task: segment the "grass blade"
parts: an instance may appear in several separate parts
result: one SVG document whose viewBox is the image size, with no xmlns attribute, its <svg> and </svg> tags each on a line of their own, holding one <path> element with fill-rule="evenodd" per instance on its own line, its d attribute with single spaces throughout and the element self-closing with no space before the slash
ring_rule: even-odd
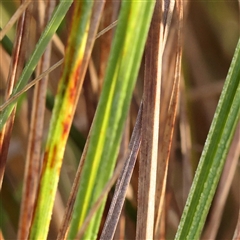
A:
<svg viewBox="0 0 240 240">
<path fill-rule="evenodd" d="M 17 26 L 17 32 L 11 62 L 11 66 L 8 75 L 8 81 L 6 90 L 5 95 L 5 99 L 8 99 L 11 94 L 12 94 L 13 88 L 19 76 L 19 74 L 22 70 L 24 66 L 25 55 L 27 47 L 26 40 L 29 35 L 29 28 L 26 26 L 29 24 L 30 18 L 28 10 L 23 13 L 23 14 L 19 20 Z M 6 124 L 0 131 L 0 189 L 1 191 L 3 178 L 4 174 L 10 142 L 13 125 L 15 119 L 16 107 L 14 107 L 10 115 Z"/>
<path fill-rule="evenodd" d="M 72 22 L 72 27 L 66 51 L 66 55 L 64 69 L 59 85 L 52 116 L 49 133 L 44 155 L 43 165 L 35 210 L 31 229 L 30 238 L 35 239 L 46 239 L 52 212 L 53 205 L 61 168 L 63 156 L 68 135 L 74 114 L 80 91 L 86 70 L 86 68 L 92 47 L 91 45 L 87 46 L 87 42 L 92 42 L 95 38 L 97 28 L 97 24 L 91 29 L 89 30 L 91 13 L 92 13 L 93 1 L 76 1 Z M 91 39 L 88 41 L 88 36 L 92 34 Z"/>
<path fill-rule="evenodd" d="M 66 1 L 62 0 L 55 10 L 51 19 L 40 38 L 36 47 L 33 53 L 27 63 L 14 89 L 12 93 L 12 95 L 14 95 L 22 89 L 27 83 L 36 66 L 39 61 L 39 60 L 46 48 L 50 40 L 56 31 L 60 24 L 63 18 L 67 12 L 72 3 L 72 0 L 70 0 Z M 6 122 L 6 121 L 10 115 L 15 105 L 16 101 L 14 101 L 2 112 L 0 120 L 0 130 L 1 130 Z"/>
<path fill-rule="evenodd" d="M 235 173 L 237 171 L 237 167 L 240 155 L 240 123 L 239 123 L 236 130 L 226 161 L 218 187 L 212 204 L 210 213 L 208 215 L 208 222 L 204 229 L 204 233 L 202 234 L 202 238 L 205 239 L 216 239 L 217 233 L 218 230 L 220 225 L 225 205 L 226 207 L 227 198 L 229 194 Z"/>
<path fill-rule="evenodd" d="M 31 127 L 30 127 L 26 161 L 24 177 L 23 191 L 21 204 L 21 208 L 19 220 L 18 235 L 18 239 L 28 239 L 29 231 L 31 224 L 36 194 L 37 193 L 39 176 L 41 163 L 41 157 L 42 139 L 43 133 L 44 117 L 46 96 L 48 81 L 48 76 L 45 76 L 42 81 L 37 83 L 35 88 L 34 93 L 31 117 Z M 52 43 L 51 44 L 51 40 L 45 51 L 38 66 L 39 66 L 38 72 L 42 72 L 49 68 L 50 64 Z M 51 16 L 56 5 L 56 1 L 48 1 L 45 8 L 46 12 L 44 26 L 39 27 L 44 27 L 50 19 Z"/>
<path fill-rule="evenodd" d="M 73 239 L 76 235 L 83 222 L 86 217 L 89 210 L 102 191 L 103 188 L 110 177 L 114 167 L 120 143 L 121 135 L 125 119 L 127 114 L 140 63 L 152 13 L 155 2 L 149 1 L 142 2 L 128 1 L 123 1 L 117 28 L 110 56 L 110 61 L 108 66 L 102 93 L 95 117 L 91 133 L 88 150 L 86 154 L 86 158 L 81 178 L 80 186 L 74 210 L 74 214 L 68 238 Z M 84 235 L 84 239 L 95 239 L 100 222 L 103 209 L 103 204 L 94 217 Z"/>
<path fill-rule="evenodd" d="M 199 238 L 216 189 L 230 145 L 234 132 L 240 116 L 240 41 L 239 39 L 235 52 L 224 86 L 208 136 L 204 148 L 188 199 L 181 219 L 175 239 L 188 239 L 190 240 Z"/>
<path fill-rule="evenodd" d="M 116 186 L 113 198 L 103 230 L 100 239 L 102 240 L 106 239 L 107 240 L 112 240 L 118 223 L 124 202 L 126 194 L 130 181 L 135 164 L 140 146 L 141 142 L 141 137 L 142 115 L 142 103 L 141 103 L 136 121 L 135 125 L 129 145 L 127 160 L 125 162 L 124 167 L 118 180 Z"/>
<path fill-rule="evenodd" d="M 172 144 L 173 140 L 173 136 L 178 104 L 180 83 L 181 79 L 181 70 L 182 48 L 182 32 L 183 8 L 182 1 L 180 0 L 176 4 L 176 17 L 177 21 L 176 40 L 175 48 L 173 48 L 175 57 L 174 62 L 175 62 L 174 69 L 174 74 L 172 82 L 171 96 L 169 100 L 168 111 L 167 109 L 166 120 L 163 132 L 163 140 L 161 145 L 160 143 L 160 150 L 159 159 L 157 167 L 157 181 L 156 185 L 155 208 L 155 219 L 154 238 L 157 239 L 161 238 L 161 225 L 160 220 L 162 217 L 163 208 L 166 192 L 166 187 L 170 154 Z M 164 35 L 167 34 L 167 28 L 170 26 L 166 26 L 164 31 Z"/>
<path fill-rule="evenodd" d="M 142 139 L 140 154 L 138 188 L 138 205 L 137 220 L 136 239 L 153 239 L 154 220 L 155 200 L 157 172 L 158 142 L 159 136 L 160 99 L 162 68 L 162 56 L 163 50 L 162 46 L 163 40 L 163 25 L 161 24 L 162 16 L 162 7 L 163 3 L 159 1 L 156 3 L 148 36 L 145 54 L 144 87 L 143 100 Z"/>
</svg>

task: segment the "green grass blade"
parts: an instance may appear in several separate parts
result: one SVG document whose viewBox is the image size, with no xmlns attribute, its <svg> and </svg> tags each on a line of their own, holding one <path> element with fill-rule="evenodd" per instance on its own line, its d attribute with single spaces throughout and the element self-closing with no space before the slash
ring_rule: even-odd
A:
<svg viewBox="0 0 240 240">
<path fill-rule="evenodd" d="M 188 240 L 199 239 L 203 227 L 217 186 L 231 142 L 235 129 L 240 117 L 240 41 L 239 39 L 235 52 L 223 89 L 214 117 L 204 148 L 195 176 L 185 208 L 174 240 L 190 239 Z"/>
<path fill-rule="evenodd" d="M 39 40 L 35 48 L 33 53 L 27 63 L 15 87 L 14 88 L 12 95 L 14 95 L 22 89 L 26 84 L 37 65 L 49 42 L 54 34 L 55 33 L 67 12 L 73 1 L 73 0 L 62 0 L 56 8 L 51 19 L 46 27 Z M 9 104 L 7 108 L 2 112 L 0 120 L 0 130 L 2 129 L 13 109 L 15 105 L 17 100 L 16 101 Z"/>
<path fill-rule="evenodd" d="M 92 11 L 93 1 L 76 1 L 74 8 L 74 12 L 72 22 L 72 26 L 65 57 L 64 68 L 61 79 L 59 83 L 58 90 L 56 97 L 46 146 L 44 156 L 43 165 L 38 192 L 36 205 L 30 235 L 30 239 L 46 239 L 48 231 L 58 183 L 65 148 L 77 101 L 79 90 L 82 85 L 80 82 L 83 78 L 83 61 L 85 54 L 91 15 Z"/>
<path fill-rule="evenodd" d="M 10 55 L 12 54 L 12 51 L 13 45 L 11 41 L 6 34 L 3 39 L 2 38 L 2 42 L 1 40 L 0 42 L 3 46 L 7 53 Z M 1 26 L 0 28 L 0 32 L 2 30 Z"/>
<path fill-rule="evenodd" d="M 88 148 L 81 178 L 80 185 L 68 238 L 74 239 L 90 209 L 100 194 L 111 175 L 114 168 L 119 148 L 123 127 L 129 107 L 131 98 L 142 56 L 145 42 L 151 19 L 155 1 L 146 1 L 142 2 L 134 1 L 123 1 L 121 8 L 118 24 L 111 51 L 109 62 L 102 92 L 91 132 Z M 85 239 L 95 239 L 97 234 L 103 209 L 103 204 L 101 208 L 97 213 L 91 222 L 84 236 Z"/>
</svg>

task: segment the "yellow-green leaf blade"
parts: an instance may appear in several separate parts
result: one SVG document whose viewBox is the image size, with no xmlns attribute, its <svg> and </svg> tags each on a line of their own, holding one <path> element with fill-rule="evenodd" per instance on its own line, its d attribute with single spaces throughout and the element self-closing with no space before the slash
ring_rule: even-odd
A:
<svg viewBox="0 0 240 240">
<path fill-rule="evenodd" d="M 68 136 L 75 110 L 76 104 L 78 100 L 78 95 L 81 84 L 79 81 L 84 78 L 79 78 L 79 72 L 83 75 L 82 66 L 88 35 L 91 13 L 92 13 L 93 1 L 77 1 L 75 4 L 74 13 L 72 21 L 72 27 L 67 47 L 63 73 L 61 78 L 59 84 L 54 107 L 46 146 L 44 156 L 43 165 L 37 199 L 36 208 L 34 214 L 33 222 L 30 235 L 30 239 L 46 239 L 50 221 L 61 168 L 65 148 Z"/>
</svg>

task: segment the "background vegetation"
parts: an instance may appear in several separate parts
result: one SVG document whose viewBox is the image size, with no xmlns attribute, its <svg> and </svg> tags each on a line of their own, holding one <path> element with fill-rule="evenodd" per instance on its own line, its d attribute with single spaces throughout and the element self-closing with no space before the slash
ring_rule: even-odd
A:
<svg viewBox="0 0 240 240">
<path fill-rule="evenodd" d="M 183 52 L 180 89 L 170 157 L 168 171 L 164 209 L 161 221 L 161 239 L 174 239 L 188 194 L 218 102 L 239 37 L 240 29 L 239 5 L 237 1 L 190 1 L 184 3 L 184 17 L 182 33 L 182 44 Z M 103 81 L 105 74 L 111 45 L 116 33 L 116 26 L 112 25 L 111 29 L 103 34 L 93 41 L 93 48 L 82 83 L 82 89 L 79 96 L 69 137 L 64 140 L 67 142 L 53 210 L 48 239 L 55 239 L 59 231 L 80 159 L 102 93 Z M 23 200 L 24 178 L 26 162 L 29 158 L 30 131 L 30 121 L 32 112 L 44 105 L 45 101 L 38 103 L 34 100 L 34 87 L 24 93 L 19 100 L 7 156 L 2 149 L 1 158 L 8 156 L 0 197 L 1 223 L 1 231 L 5 239 L 15 239 L 19 230 L 20 208 Z M 222 177 L 203 231 L 202 239 L 231 239 L 236 228 L 240 203 L 239 187 L 240 177 L 240 169 L 239 165 L 240 147 L 239 140 L 240 130 L 238 125 L 226 162 Z M 175 53 L 177 46 L 178 17 L 175 9 L 163 57 L 162 73 L 160 118 L 159 137 L 159 155 L 161 155 L 164 131 L 167 123 L 167 111 L 170 99 L 175 71 Z M 136 232 L 137 204 L 139 169 L 139 158 L 135 166 L 119 223 L 115 235 L 115 239 L 134 239 Z M 27 55 L 22 54 L 16 76 L 20 76 L 25 61 L 36 47 L 36 43 L 44 28 L 44 19 L 52 15 L 44 8 L 43 1 L 30 7 L 27 14 L 27 31 L 23 33 L 25 46 L 22 51 Z M 71 7 L 59 27 L 51 45 L 48 50 L 49 54 L 39 61 L 39 65 L 30 78 L 33 79 L 49 67 L 42 67 L 47 61 L 50 66 L 63 58 L 65 47 L 71 44 L 68 40 L 75 8 Z M 135 124 L 137 114 L 143 94 L 144 82 L 144 68 L 145 62 L 143 57 L 133 93 L 128 92 L 131 103 L 124 129 L 120 129 L 123 135 L 118 161 L 125 156 L 131 133 Z M 41 151 L 37 154 L 39 159 L 43 159 L 44 149 L 48 145 L 47 138 L 49 131 L 54 99 L 56 95 L 63 69 L 62 65 L 50 73 L 46 89 L 46 109 L 42 110 L 36 118 L 43 118 L 42 140 Z M 8 75 L 11 69 L 10 63 L 12 54 L 13 44 L 19 36 L 16 23 L 9 31 L 0 46 L 0 94 L 1 105 L 5 102 Z M 112 1 L 107 1 L 102 13 L 99 13 L 100 25 L 96 29 L 99 33 L 119 18 L 120 2 Z M 0 28 L 4 26 L 20 5 L 19 1 L 1 1 L 0 6 L 1 13 L 0 22 Z M 113 188 L 108 195 L 106 202 L 106 208 L 101 219 L 101 229 L 105 221 L 113 195 Z M 53 140 L 60 144 L 60 137 Z M 84 6 L 89 10 L 93 6 Z M 98 109 L 100 117 L 102 112 Z M 70 38 L 75 39 L 73 34 Z M 43 93 L 43 89 L 38 92 Z"/>
</svg>

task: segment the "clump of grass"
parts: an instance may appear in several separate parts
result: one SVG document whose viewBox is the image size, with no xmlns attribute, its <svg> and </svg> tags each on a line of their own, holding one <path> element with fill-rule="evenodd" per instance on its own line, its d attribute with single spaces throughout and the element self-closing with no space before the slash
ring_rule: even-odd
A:
<svg viewBox="0 0 240 240">
<path fill-rule="evenodd" d="M 0 68 L 1 88 L 0 138 L 1 144 L 0 166 L 1 194 L 1 234 L 3 238 L 36 239 L 56 238 L 113 239 L 159 239 L 163 236 L 169 239 L 213 239 L 238 237 L 240 228 L 237 224 L 239 204 L 238 191 L 239 169 L 237 163 L 240 155 L 239 136 L 240 98 L 240 42 L 237 43 L 239 29 L 237 3 L 173 2 L 132 1 L 114 2 L 80 1 L 60 1 L 58 5 L 53 1 L 31 3 L 25 12 L 23 8 L 29 2 L 17 5 L 1 2 L 5 22 L 18 10 L 20 18 L 11 28 L 10 39 L 4 32 L 9 30 L 1 22 L 1 64 Z M 113 194 L 112 186 L 120 175 Z M 231 221 L 224 217 L 230 212 L 232 216 Z M 228 29 L 228 36 L 223 35 L 223 29 Z M 50 67 L 59 62 L 55 67 Z"/>
</svg>

